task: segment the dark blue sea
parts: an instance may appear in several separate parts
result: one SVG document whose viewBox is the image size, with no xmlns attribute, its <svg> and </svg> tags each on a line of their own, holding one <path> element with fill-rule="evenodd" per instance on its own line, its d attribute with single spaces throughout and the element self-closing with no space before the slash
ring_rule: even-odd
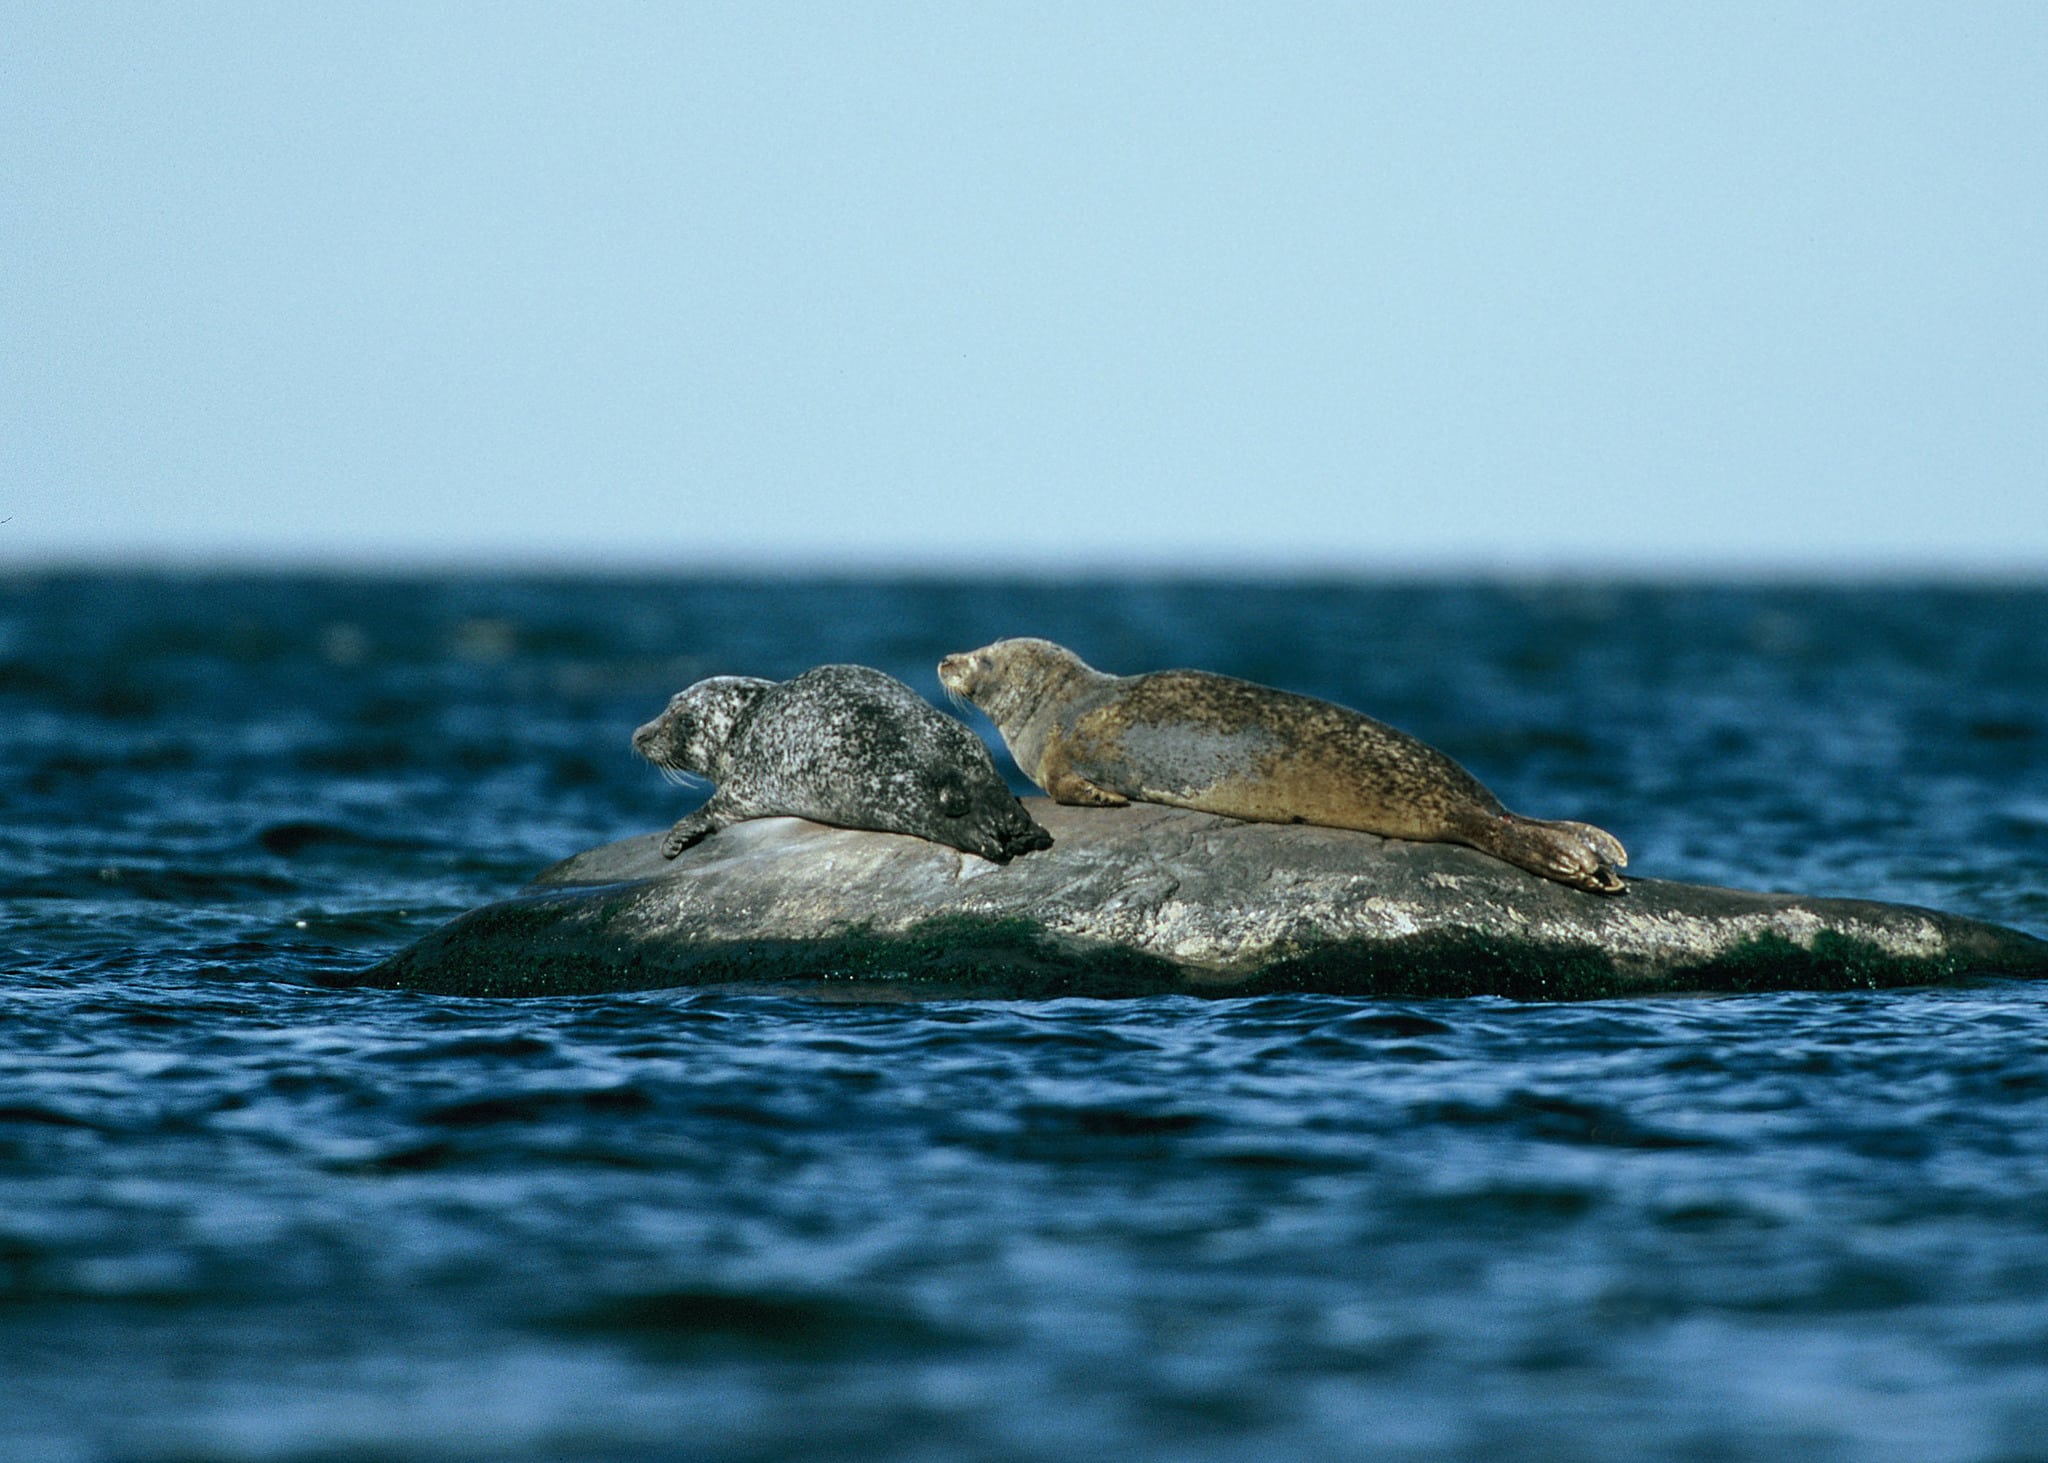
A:
<svg viewBox="0 0 2048 1463">
<path fill-rule="evenodd" d="M 933 662 L 1006 633 L 1050 635 L 1110 671 L 1203 666 L 1349 703 L 1445 748 L 1524 813 L 1595 820 L 1626 840 L 1639 875 L 1920 903 L 2048 935 L 2048 587 L 1488 582 L 880 581 L 0 573 L 0 1458 L 11 1460 L 1534 1459 L 2048 1459 L 2048 983 L 1535 1004 L 1292 997 L 849 1004 L 696 990 L 506 1002 L 330 986 L 580 848 L 668 824 L 689 800 L 629 753 L 627 734 L 687 681 L 718 671 L 782 677 L 830 660 L 881 666 L 941 703 Z"/>
</svg>

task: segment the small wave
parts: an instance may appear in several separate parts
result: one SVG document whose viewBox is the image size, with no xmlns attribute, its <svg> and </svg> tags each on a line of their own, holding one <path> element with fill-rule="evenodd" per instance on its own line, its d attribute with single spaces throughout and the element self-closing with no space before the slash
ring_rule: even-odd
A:
<svg viewBox="0 0 2048 1463">
<path fill-rule="evenodd" d="M 260 870 L 231 867 L 197 867 L 117 861 L 90 868 L 74 868 L 0 882 L 0 899 L 22 900 L 143 901 L 178 905 L 235 903 L 289 894 L 302 888 L 296 880 Z"/>
<path fill-rule="evenodd" d="M 2038 829 L 2048 829 L 2048 798 L 2031 798 L 2007 801 L 2000 809 L 2001 816 L 2011 824 L 2031 830 Z"/>
<path fill-rule="evenodd" d="M 411 1044 L 371 1054 L 376 1061 L 424 1065 L 461 1062 L 473 1058 L 520 1059 L 551 1055 L 557 1051 L 556 1043 L 527 1032 L 507 1030 Z"/>
<path fill-rule="evenodd" d="M 88 1119 L 50 1107 L 19 1103 L 0 1106 L 0 1126 L 12 1124 L 68 1128 L 98 1128 L 98 1124 Z"/>
<path fill-rule="evenodd" d="M 477 1097 L 430 1107 L 420 1112 L 417 1120 L 428 1125 L 461 1128 L 537 1122 L 568 1113 L 618 1114 L 643 1112 L 654 1106 L 653 1098 L 634 1087 L 624 1086 L 603 1089 L 526 1091 Z"/>
<path fill-rule="evenodd" d="M 1513 1128 L 1526 1137 L 1574 1144 L 1637 1149 L 1703 1148 L 1721 1146 L 1718 1139 L 1696 1134 L 1678 1133 L 1641 1124 L 1616 1107 L 1530 1091 L 1517 1091 L 1493 1102 L 1430 1099 L 1416 1104 L 1411 1112 L 1418 1121 L 1461 1126 L 1501 1126 Z"/>
<path fill-rule="evenodd" d="M 960 1338 L 910 1309 L 865 1298 L 788 1291 L 705 1288 L 652 1291 L 612 1296 L 546 1320 L 549 1329 L 617 1337 L 661 1351 L 707 1351 L 726 1356 L 736 1347 L 813 1356 L 844 1353 L 863 1355 L 958 1345 Z"/>
<path fill-rule="evenodd" d="M 422 839 L 386 834 L 373 834 L 347 825 L 311 820 L 289 820 L 265 825 L 254 834 L 253 842 L 266 852 L 289 858 L 296 857 L 310 849 L 355 852 L 411 852 L 430 846 Z"/>
</svg>

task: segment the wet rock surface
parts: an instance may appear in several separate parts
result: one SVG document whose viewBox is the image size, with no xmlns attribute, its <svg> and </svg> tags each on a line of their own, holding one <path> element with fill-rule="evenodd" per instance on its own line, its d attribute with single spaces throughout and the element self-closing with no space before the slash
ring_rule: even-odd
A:
<svg viewBox="0 0 2048 1463">
<path fill-rule="evenodd" d="M 1002 866 L 907 836 L 840 830 L 783 817 L 733 825 L 671 862 L 660 859 L 658 832 L 595 848 L 547 869 L 520 896 L 467 914 L 354 979 L 358 983 L 477 995 L 547 995 L 687 985 L 770 986 L 862 997 L 1213 994 L 1296 991 L 1571 998 L 1662 991 L 1871 987 L 1945 982 L 1980 975 L 2048 975 L 2048 944 L 2013 930 L 1910 906 L 1635 880 L 1619 898 L 1577 892 L 1459 846 L 1399 842 L 1331 828 L 1253 824 L 1157 806 L 1087 810 L 1031 799 L 1026 806 L 1057 840 L 1054 847 Z"/>
</svg>

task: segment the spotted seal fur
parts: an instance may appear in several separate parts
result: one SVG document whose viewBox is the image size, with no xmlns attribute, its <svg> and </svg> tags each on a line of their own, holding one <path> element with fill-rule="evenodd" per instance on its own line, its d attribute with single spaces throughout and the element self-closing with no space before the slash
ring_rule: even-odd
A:
<svg viewBox="0 0 2048 1463">
<path fill-rule="evenodd" d="M 1566 885 L 1603 894 L 1626 891 L 1615 869 L 1628 861 L 1620 841 L 1589 823 L 1536 821 L 1511 813 L 1463 767 L 1412 736 L 1333 703 L 1215 674 L 1179 669 L 1119 678 L 1096 671 L 1064 646 L 1024 637 L 949 656 L 938 665 L 945 689 L 988 714 L 1023 771 L 1058 802 L 1116 807 L 1134 799 L 1266 822 L 1298 822 L 1358 830 L 1404 839 L 1465 844 Z"/>
<path fill-rule="evenodd" d="M 968 728 L 934 708 L 907 685 L 877 670 L 855 665 L 826 665 L 784 682 L 737 676 L 708 677 L 675 694 L 662 714 L 633 732 L 633 749 L 668 774 L 708 778 L 718 786 L 707 803 L 672 826 L 661 847 L 666 859 L 735 821 L 787 814 L 834 826 L 910 834 L 1000 862 L 1051 845 L 1051 835 L 1035 823 L 1003 782 L 986 747 Z"/>
</svg>

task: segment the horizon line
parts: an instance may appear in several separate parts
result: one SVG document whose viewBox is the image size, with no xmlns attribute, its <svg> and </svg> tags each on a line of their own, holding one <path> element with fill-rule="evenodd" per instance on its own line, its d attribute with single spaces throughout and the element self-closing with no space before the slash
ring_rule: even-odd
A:
<svg viewBox="0 0 2048 1463">
<path fill-rule="evenodd" d="M 1115 556 L 983 553 L 955 558 L 919 553 L 749 554 L 712 550 L 661 553 L 596 551 L 363 549 L 317 551 L 235 548 L 149 550 L 118 548 L 0 557 L 0 577 L 117 573 L 206 576 L 263 574 L 364 577 L 521 575 L 569 578 L 835 579 L 856 578 L 931 580 L 988 576 L 1009 579 L 1195 579 L 1229 581 L 1385 581 L 1460 579 L 1523 581 L 1738 581 L 1867 583 L 1888 579 L 1916 582 L 2048 583 L 2048 557 L 1878 553 L 1815 555 L 1412 554 L 1379 557 L 1197 553 Z"/>
</svg>

